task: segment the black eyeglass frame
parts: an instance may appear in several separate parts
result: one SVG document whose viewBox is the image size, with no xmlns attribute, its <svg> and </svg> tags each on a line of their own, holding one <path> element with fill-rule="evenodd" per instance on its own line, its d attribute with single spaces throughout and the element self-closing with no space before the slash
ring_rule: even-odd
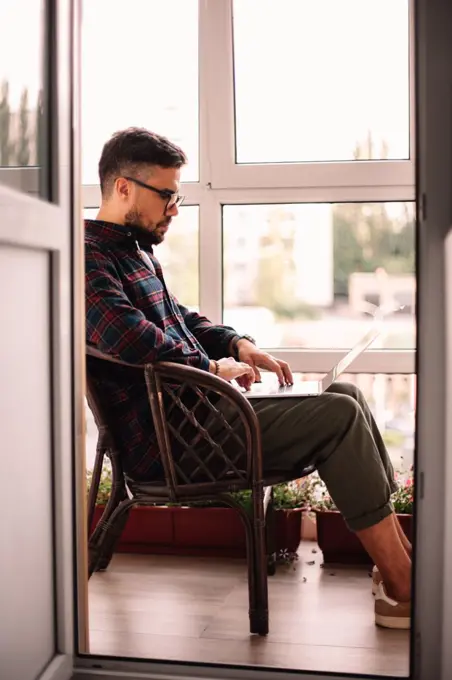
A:
<svg viewBox="0 0 452 680">
<path fill-rule="evenodd" d="M 135 178 L 124 176 L 124 180 L 125 179 L 134 183 L 141 187 L 157 193 L 162 199 L 167 201 L 165 208 L 165 212 L 174 206 L 178 207 L 182 204 L 186 197 L 173 192 L 167 189 L 159 189 L 143 182 Z"/>
</svg>

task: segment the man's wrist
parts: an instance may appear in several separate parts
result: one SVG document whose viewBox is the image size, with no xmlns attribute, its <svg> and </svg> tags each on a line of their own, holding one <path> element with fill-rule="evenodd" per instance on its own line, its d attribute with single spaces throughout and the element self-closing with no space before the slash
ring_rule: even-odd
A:
<svg viewBox="0 0 452 680">
<path fill-rule="evenodd" d="M 241 337 L 237 334 L 230 340 L 228 348 L 228 355 L 231 357 L 236 358 L 236 350 L 237 344 L 240 338 Z"/>
<path fill-rule="evenodd" d="M 231 340 L 230 349 L 230 355 L 234 357 L 237 360 L 239 360 L 239 346 L 241 341 L 244 340 L 256 346 L 255 340 L 250 336 L 245 334 L 246 335 L 237 335 Z"/>
<path fill-rule="evenodd" d="M 215 360 L 209 360 L 209 372 L 215 375 L 218 375 L 219 373 L 219 362 Z"/>
</svg>

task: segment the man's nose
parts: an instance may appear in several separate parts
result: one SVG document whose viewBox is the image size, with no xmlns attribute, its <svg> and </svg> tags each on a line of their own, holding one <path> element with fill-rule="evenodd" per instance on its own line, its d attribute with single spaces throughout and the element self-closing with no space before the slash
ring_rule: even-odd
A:
<svg viewBox="0 0 452 680">
<path fill-rule="evenodd" d="M 177 205 L 175 204 L 169 208 L 166 212 L 167 215 L 171 217 L 176 217 L 179 213 L 179 209 Z"/>
</svg>

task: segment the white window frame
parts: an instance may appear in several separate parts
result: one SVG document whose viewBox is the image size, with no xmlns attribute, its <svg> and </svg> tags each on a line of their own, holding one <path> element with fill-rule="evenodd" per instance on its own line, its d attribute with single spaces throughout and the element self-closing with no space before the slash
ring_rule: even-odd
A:
<svg viewBox="0 0 452 680">
<path fill-rule="evenodd" d="M 217 324 L 223 319 L 222 205 L 277 203 L 318 203 L 415 201 L 414 147 L 415 143 L 414 108 L 414 33 L 413 0 L 409 2 L 410 42 L 410 159 L 403 161 L 378 161 L 235 165 L 233 78 L 232 11 L 233 0 L 199 0 L 199 182 L 182 183 L 181 192 L 186 196 L 185 205 L 199 205 L 199 241 L 200 311 Z M 415 373 L 415 350 L 369 350 L 357 360 L 350 370 L 355 373 Z M 327 371 L 344 353 L 339 350 L 270 348 L 274 355 L 290 362 L 294 371 Z M 0 180 L 35 194 L 38 180 L 36 168 L 0 168 Z M 82 189 L 83 208 L 97 208 L 100 204 L 100 189 L 98 185 L 84 185 Z"/>
<path fill-rule="evenodd" d="M 414 111 L 415 107 L 414 78 L 414 33 L 413 0 L 409 1 L 410 52 L 409 56 L 410 102 L 410 160 L 393 161 L 333 162 L 266 164 L 235 164 L 235 130 L 233 57 L 233 0 L 223 0 L 218 2 L 200 1 L 200 53 L 204 56 L 200 60 L 203 70 L 202 74 L 207 93 L 211 94 L 205 122 L 210 153 L 209 176 L 208 180 L 214 189 L 237 188 L 324 188 L 327 192 L 332 188 L 349 189 L 351 197 L 354 189 L 364 187 L 371 189 L 398 187 L 401 200 L 413 200 L 415 180 L 414 159 L 415 140 Z M 328 193 L 327 201 L 333 200 Z"/>
</svg>

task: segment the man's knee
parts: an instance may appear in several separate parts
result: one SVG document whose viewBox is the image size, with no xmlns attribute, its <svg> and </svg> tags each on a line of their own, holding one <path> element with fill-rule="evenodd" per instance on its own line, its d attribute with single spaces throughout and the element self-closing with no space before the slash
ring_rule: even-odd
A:
<svg viewBox="0 0 452 680">
<path fill-rule="evenodd" d="M 330 407 L 331 414 L 331 418 L 345 425 L 349 425 L 356 420 L 356 418 L 363 415 L 361 408 L 355 397 L 345 391 L 343 392 L 336 392 L 331 394 L 331 398 L 328 403 Z"/>
<path fill-rule="evenodd" d="M 332 384 L 328 391 L 336 394 L 348 396 L 355 400 L 355 401 L 359 401 L 363 399 L 362 391 L 355 385 L 351 383 L 345 382 L 336 382 Z"/>
</svg>

